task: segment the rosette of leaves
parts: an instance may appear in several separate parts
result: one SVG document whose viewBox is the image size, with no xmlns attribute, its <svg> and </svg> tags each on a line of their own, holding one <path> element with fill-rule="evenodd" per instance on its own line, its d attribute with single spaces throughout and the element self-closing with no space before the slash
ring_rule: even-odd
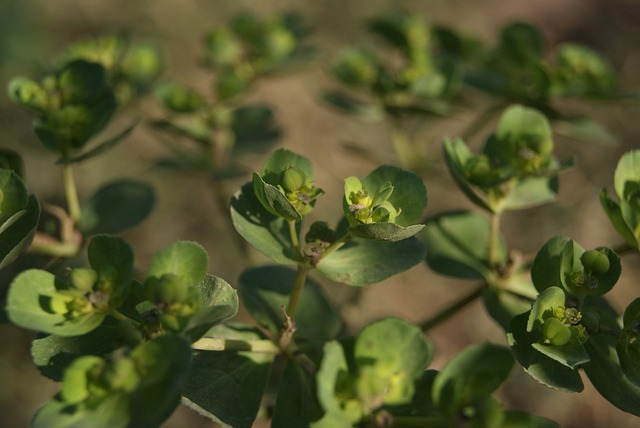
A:
<svg viewBox="0 0 640 428">
<path fill-rule="evenodd" d="M 88 258 L 91 268 L 79 268 L 71 270 L 66 279 L 57 278 L 51 273 L 37 269 L 25 270 L 13 280 L 9 289 L 7 300 L 7 311 L 10 321 L 22 327 L 60 336 L 76 336 L 88 333 L 97 328 L 110 315 L 118 316 L 115 312 L 123 306 L 130 293 L 133 268 L 133 253 L 129 245 L 119 238 L 102 235 L 93 238 L 88 247 Z"/>
<path fill-rule="evenodd" d="M 508 340 L 515 357 L 528 374 L 543 384 L 558 389 L 574 392 L 579 392 L 584 388 L 577 369 L 582 365 L 590 361 L 590 357 L 586 350 L 584 345 L 588 338 L 587 330 L 582 323 L 582 314 L 579 308 L 571 305 L 571 300 L 566 297 L 565 293 L 560 287 L 551 286 L 540 293 L 529 312 L 514 317 L 510 323 L 507 335 Z"/>
<path fill-rule="evenodd" d="M 292 13 L 285 13 L 265 19 L 260 18 L 248 12 L 244 12 L 234 16 L 229 24 L 216 27 L 206 34 L 204 38 L 207 63 L 221 72 L 221 85 L 241 91 L 252 80 L 265 74 L 284 71 L 297 64 L 306 62 L 315 55 L 315 51 L 305 44 L 305 39 L 309 33 L 298 14 Z"/>
<path fill-rule="evenodd" d="M 299 221 L 312 210 L 318 197 L 325 193 L 322 189 L 316 186 L 310 161 L 306 158 L 284 149 L 273 151 L 267 160 L 260 174 L 253 172 L 253 186 L 256 197 L 267 211 L 288 221 Z"/>
<path fill-rule="evenodd" d="M 640 150 L 635 150 L 626 153 L 621 157 L 617 165 L 614 176 L 614 188 L 619 200 L 616 201 L 610 197 L 604 188 L 600 194 L 600 201 L 603 208 L 613 226 L 616 230 L 625 240 L 628 245 L 636 250 L 640 250 Z"/>
<path fill-rule="evenodd" d="M 621 273 L 620 257 L 612 250 L 606 247 L 600 247 L 586 251 L 578 244 L 566 237 L 558 236 L 547 241 L 537 254 L 532 265 L 531 274 L 533 282 L 540 293 L 552 285 L 561 286 L 567 294 L 581 302 L 587 296 L 601 296 L 610 291 L 617 282 Z"/>
<path fill-rule="evenodd" d="M 364 285 L 380 281 L 405 270 L 419 262 L 425 254 L 424 245 L 412 236 L 424 227 L 411 225 L 421 216 L 426 204 L 426 192 L 422 181 L 414 174 L 395 167 L 381 167 L 360 181 L 366 190 L 386 188 L 385 195 L 386 201 L 396 212 L 395 223 L 384 219 L 378 223 L 349 225 L 344 219 L 335 230 L 327 222 L 319 221 L 314 223 L 304 235 L 304 241 L 299 240 L 303 216 L 320 193 L 316 187 L 309 188 L 307 184 L 313 176 L 310 162 L 301 156 L 286 150 L 278 150 L 267 160 L 262 174 L 254 174 L 253 182 L 245 184 L 231 199 L 231 215 L 234 226 L 240 235 L 263 254 L 279 263 L 308 265 L 306 269 L 315 267 L 324 275 L 334 280 L 352 285 Z"/>
<path fill-rule="evenodd" d="M 108 34 L 99 37 L 83 39 L 70 46 L 62 56 L 63 63 L 75 60 L 83 60 L 102 65 L 106 71 L 108 80 L 113 88 L 119 105 L 128 105 L 149 91 L 163 71 L 163 61 L 159 50 L 151 44 L 134 42 L 125 36 L 117 34 Z"/>
<path fill-rule="evenodd" d="M 57 71 L 46 76 L 39 82 L 23 77 L 17 77 L 10 81 L 8 89 L 10 99 L 19 106 L 37 114 L 38 118 L 33 123 L 34 130 L 43 145 L 59 155 L 58 163 L 70 163 L 88 159 L 101 154 L 118 143 L 132 131 L 133 125 L 113 137 L 95 145 L 90 149 L 85 148 L 88 142 L 107 125 L 117 107 L 116 99 L 107 78 L 106 70 L 99 64 L 80 60 L 74 60 L 64 65 Z"/>
<path fill-rule="evenodd" d="M 374 420 L 376 412 L 386 407 L 410 404 L 416 392 L 416 384 L 433 358 L 433 346 L 417 327 L 403 320 L 392 318 L 388 318 L 371 324 L 364 328 L 352 344 L 342 343 L 336 341 L 328 342 L 324 347 L 324 356 L 316 376 L 318 400 L 324 412 L 322 418 L 312 424 L 314 428 L 338 426 L 350 426 L 361 422 Z"/>
<path fill-rule="evenodd" d="M 0 155 L 0 243 L 0 269 L 16 259 L 30 244 L 33 238 L 38 224 L 40 213 L 40 206 L 35 196 L 29 194 L 21 178 L 21 160 L 17 153 L 5 150 Z"/>
<path fill-rule="evenodd" d="M 139 317 L 143 334 L 150 337 L 165 333 L 178 333 L 187 337 L 194 341 L 201 337 L 212 326 L 235 315 L 238 307 L 237 293 L 223 280 L 207 273 L 209 259 L 205 250 L 198 243 L 187 241 L 178 241 L 157 252 L 152 259 L 135 309 Z"/>
<path fill-rule="evenodd" d="M 548 121 L 543 114 L 533 109 L 519 105 L 514 105 L 505 110 L 500 119 L 496 132 L 487 139 L 482 153 L 475 156 L 461 139 L 445 140 L 443 144 L 445 161 L 456 183 L 469 199 L 481 208 L 493 213 L 498 213 L 504 210 L 520 209 L 538 205 L 555 200 L 558 190 L 557 174 L 563 169 L 573 166 L 573 158 L 560 164 L 553 156 L 553 143 L 552 132 Z"/>
<path fill-rule="evenodd" d="M 354 176 L 345 178 L 343 206 L 344 213 L 349 226 L 348 231 L 352 236 L 361 238 L 388 241 L 399 241 L 417 235 L 425 226 L 413 224 L 418 220 L 426 206 L 426 191 L 422 182 L 415 174 L 391 166 L 384 166 L 377 169 L 361 180 Z"/>
<path fill-rule="evenodd" d="M 555 53 L 555 67 L 553 71 L 553 77 L 551 91 L 555 96 L 611 97 L 616 88 L 616 80 L 614 72 L 602 56 L 588 47 L 572 43 L 565 43 L 558 46 Z"/>
<path fill-rule="evenodd" d="M 345 92 L 337 91 L 329 91 L 324 94 L 324 100 L 341 111 L 365 120 L 382 119 L 385 113 L 393 115 L 406 114 L 415 114 L 425 116 L 446 112 L 448 101 L 457 91 L 461 82 L 461 74 L 456 64 L 447 57 L 435 55 L 432 30 L 421 17 L 404 12 L 394 12 L 375 18 L 369 24 L 369 30 L 398 52 L 403 61 L 399 67 L 387 63 L 376 53 L 362 48 L 350 47 L 339 53 L 332 63 L 331 70 L 333 77 L 349 88 L 359 91 L 363 96 L 361 100 Z"/>
<path fill-rule="evenodd" d="M 181 386 L 190 366 L 191 350 L 188 342 L 179 336 L 164 335 L 130 349 L 121 349 L 105 357 L 93 355 L 83 356 L 74 360 L 64 372 L 61 391 L 35 414 L 32 425 L 36 427 L 67 426 L 122 427 L 149 426 L 158 426 L 171 415 L 180 402 Z"/>
</svg>

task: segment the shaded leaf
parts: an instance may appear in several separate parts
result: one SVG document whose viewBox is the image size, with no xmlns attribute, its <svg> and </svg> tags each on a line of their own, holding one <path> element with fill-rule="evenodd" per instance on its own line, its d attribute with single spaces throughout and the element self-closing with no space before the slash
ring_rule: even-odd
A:
<svg viewBox="0 0 640 428">
<path fill-rule="evenodd" d="M 32 194 L 28 200 L 25 212 L 17 213 L 0 227 L 0 269 L 15 260 L 22 252 L 26 250 L 33 240 L 39 220 L 40 214 L 40 206 L 38 201 Z"/>
<path fill-rule="evenodd" d="M 55 162 L 58 164 L 68 164 L 81 162 L 99 156 L 114 147 L 126 138 L 133 130 L 137 124 L 136 122 L 116 135 L 97 145 L 91 149 L 81 154 L 75 155 L 71 157 L 65 157 L 64 155 Z"/>
</svg>

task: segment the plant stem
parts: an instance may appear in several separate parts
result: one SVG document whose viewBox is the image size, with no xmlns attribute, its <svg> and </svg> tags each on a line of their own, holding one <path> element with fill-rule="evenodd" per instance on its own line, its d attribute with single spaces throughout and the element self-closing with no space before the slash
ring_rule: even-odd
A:
<svg viewBox="0 0 640 428">
<path fill-rule="evenodd" d="M 269 353 L 277 354 L 281 350 L 270 340 L 236 340 L 221 338 L 201 338 L 191 345 L 192 349 L 212 351 L 243 351 Z"/>
<path fill-rule="evenodd" d="M 293 289 L 290 295 L 289 302 L 287 306 L 286 312 L 293 322 L 295 317 L 300 301 L 308 273 L 311 268 L 308 264 L 302 263 L 298 264 L 298 268 Z"/>
<path fill-rule="evenodd" d="M 319 258 L 319 261 L 333 253 L 338 250 L 349 241 L 352 237 L 348 231 L 345 235 L 344 235 L 339 239 L 335 241 L 328 247 L 324 250 Z"/>
<path fill-rule="evenodd" d="M 474 290 L 470 293 L 461 297 L 461 298 L 452 303 L 452 304 L 421 324 L 421 327 L 424 333 L 435 327 L 449 318 L 481 296 L 488 284 L 484 283 L 482 285 Z"/>
<path fill-rule="evenodd" d="M 496 211 L 498 212 L 493 213 L 491 217 L 490 230 L 489 241 L 488 256 L 488 260 L 490 268 L 495 269 L 498 264 L 498 257 L 497 253 L 499 241 L 500 231 L 500 217 L 501 211 Z"/>
<path fill-rule="evenodd" d="M 62 166 L 63 179 L 63 183 L 69 216 L 75 225 L 79 221 L 81 212 L 76 186 L 73 174 L 72 166 L 69 162 Z"/>
<path fill-rule="evenodd" d="M 299 241 L 298 233 L 296 227 L 296 221 L 292 220 L 293 221 L 288 221 L 289 230 L 289 234 L 290 234 L 292 244 L 294 248 L 296 254 L 301 257 L 302 256 Z"/>
</svg>

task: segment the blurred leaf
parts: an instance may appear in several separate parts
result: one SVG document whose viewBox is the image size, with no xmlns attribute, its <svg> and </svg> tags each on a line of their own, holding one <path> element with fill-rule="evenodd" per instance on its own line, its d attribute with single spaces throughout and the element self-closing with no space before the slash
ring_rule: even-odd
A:
<svg viewBox="0 0 640 428">
<path fill-rule="evenodd" d="M 32 342 L 31 353 L 35 364 L 43 375 L 55 381 L 62 381 L 64 370 L 79 356 L 90 355 L 104 356 L 112 352 L 124 344 L 132 344 L 135 340 L 135 332 L 130 324 L 117 321 L 112 318 L 108 318 L 94 330 L 81 336 L 65 337 L 54 335 L 44 336 L 37 338 Z"/>
<path fill-rule="evenodd" d="M 554 122 L 554 129 L 556 133 L 565 137 L 584 142 L 598 144 L 607 147 L 613 147 L 617 146 L 619 142 L 615 135 L 610 132 L 599 123 L 586 117 L 580 117 L 572 120 L 558 121 Z"/>
<path fill-rule="evenodd" d="M 569 392 L 581 392 L 584 387 L 578 371 L 570 368 L 542 354 L 533 348 L 533 335 L 527 333 L 527 321 L 529 317 L 529 313 L 525 313 L 514 317 L 510 324 L 507 334 L 507 338 L 512 351 L 516 359 L 528 374 L 541 383 L 552 388 Z"/>
<path fill-rule="evenodd" d="M 628 182 L 635 183 L 640 182 L 640 150 L 633 150 L 622 155 L 617 165 L 614 176 L 614 185 L 616 192 L 621 200 L 629 200 L 631 193 L 636 192 L 638 188 L 629 187 Z"/>
<path fill-rule="evenodd" d="M 521 411 L 511 410 L 504 413 L 505 417 L 501 428 L 561 428 L 558 424 L 545 418 L 529 414 Z"/>
<path fill-rule="evenodd" d="M 485 200 L 478 196 L 471 186 L 471 184 L 466 177 L 464 171 L 464 167 L 466 163 L 473 155 L 462 139 L 457 138 L 453 140 L 447 139 L 443 140 L 443 153 L 445 162 L 453 179 L 460 189 L 472 203 L 492 213 L 494 211 Z"/>
<path fill-rule="evenodd" d="M 436 405 L 447 414 L 453 414 L 469 403 L 490 395 L 506 380 L 514 364 L 514 359 L 510 351 L 506 348 L 486 343 L 481 345 L 474 345 L 466 348 L 447 363 L 440 373 L 436 377 L 433 385 L 432 396 Z"/>
<path fill-rule="evenodd" d="M 488 264 L 489 234 L 489 220 L 485 217 L 470 211 L 451 211 L 434 216 L 425 220 L 425 230 L 422 237 L 428 249 L 426 260 L 430 268 L 441 274 L 460 278 L 485 280 L 491 275 L 491 269 Z M 498 264 L 505 264 L 507 257 L 507 250 L 502 236 L 500 236 L 496 253 Z"/>
<path fill-rule="evenodd" d="M 208 269 L 209 258 L 207 253 L 201 245 L 195 242 L 187 241 L 177 241 L 165 247 L 154 255 L 149 265 L 147 277 L 155 277 L 160 278 L 166 274 L 172 274 L 185 280 L 190 284 L 195 286 L 201 283 L 205 277 Z"/>
<path fill-rule="evenodd" d="M 42 270 L 31 269 L 21 272 L 13 281 L 9 289 L 6 308 L 10 321 L 24 328 L 64 336 L 76 336 L 88 333 L 100 325 L 106 316 L 103 312 L 93 311 L 68 320 L 64 314 L 58 313 L 51 309 L 51 303 L 58 294 L 56 284 L 57 280 L 53 274 Z"/>
<path fill-rule="evenodd" d="M 527 177 L 517 181 L 517 183 L 512 187 L 503 203 L 504 209 L 513 210 L 524 209 L 555 201 L 559 190 L 557 177 Z"/>
<path fill-rule="evenodd" d="M 38 410 L 31 421 L 31 426 L 35 428 L 44 428 L 59 427 L 63 428 L 72 427 L 78 427 L 91 423 L 94 428 L 127 428 L 129 420 L 129 409 L 130 403 L 129 398 L 126 393 L 120 392 L 111 394 L 104 400 L 100 404 L 96 409 L 91 409 L 86 407 L 70 406 L 68 402 L 63 401 L 59 394 Z"/>
<path fill-rule="evenodd" d="M 282 133 L 280 129 L 276 124 L 273 111 L 265 105 L 259 104 L 242 106 L 234 110 L 231 128 L 235 136 L 235 143 L 233 149 L 235 153 L 256 152 L 262 152 L 271 146 L 280 139 Z"/>
<path fill-rule="evenodd" d="M 396 274 L 404 271 L 421 262 L 424 258 L 426 249 L 422 243 L 414 237 L 395 242 L 389 242 L 355 238 L 334 253 L 321 260 L 316 267 L 320 272 L 331 280 L 357 286 L 366 285 L 382 281 Z"/>
<path fill-rule="evenodd" d="M 354 98 L 344 93 L 336 91 L 325 91 L 322 95 L 322 100 L 339 111 L 356 117 L 359 119 L 367 121 L 375 121 L 380 120 L 384 117 L 384 112 L 382 108 L 374 104 L 361 101 Z"/>
<path fill-rule="evenodd" d="M 245 353 L 237 352 L 195 351 L 192 360 L 192 368 L 183 385 L 183 403 L 192 409 L 225 427 L 242 428 L 251 428 L 254 420 L 259 409 L 264 389 L 268 379 L 270 370 L 270 364 L 256 362 Z"/>
<path fill-rule="evenodd" d="M 137 124 L 136 122 L 113 137 L 97 145 L 91 149 L 81 154 L 70 157 L 62 156 L 55 162 L 58 164 L 68 164 L 81 162 L 99 156 L 114 147 L 122 141 L 133 131 Z"/>
<path fill-rule="evenodd" d="M 40 213 L 40 206 L 38 201 L 32 194 L 28 199 L 26 210 L 17 213 L 0 226 L 0 270 L 17 258 L 31 243 L 34 236 L 39 221 Z"/>
<path fill-rule="evenodd" d="M 131 180 L 122 180 L 107 184 L 98 190 L 83 207 L 78 226 L 86 235 L 106 233 L 114 234 L 136 225 L 145 219 L 151 212 L 155 203 L 155 195 L 152 187 L 144 183 Z"/>
<path fill-rule="evenodd" d="M 246 183 L 239 191 L 234 194 L 231 200 L 231 213 L 232 221 L 237 232 L 250 244 L 263 254 L 278 263 L 285 264 L 297 264 L 297 257 L 289 238 L 289 230 L 285 220 L 270 213 L 264 208 L 255 195 L 252 183 Z"/>
<path fill-rule="evenodd" d="M 531 301 L 508 292 L 489 287 L 484 291 L 482 296 L 487 311 L 492 318 L 506 331 L 512 318 L 518 315 L 526 312 L 531 309 Z"/>
<path fill-rule="evenodd" d="M 280 308 L 287 305 L 295 282 L 296 274 L 294 270 L 281 266 L 264 266 L 247 270 L 242 273 L 239 280 L 239 292 L 243 302 L 252 316 L 260 325 L 275 335 L 281 333 L 284 323 L 284 313 Z M 321 287 L 312 279 L 307 278 L 298 309 L 296 320 L 296 336 L 308 340 L 328 341 L 336 337 L 342 326 L 341 319 L 331 306 L 322 293 Z M 321 324 L 317 320 L 322 320 Z"/>
<path fill-rule="evenodd" d="M 24 172 L 24 163 L 19 153 L 11 149 L 7 148 L 0 147 L 0 169 L 6 169 L 14 171 L 24 182 L 25 177 Z"/>
<path fill-rule="evenodd" d="M 178 135 L 186 137 L 205 145 L 212 145 L 211 136 L 212 130 L 206 122 L 200 118 L 190 118 L 186 120 L 179 121 L 175 120 L 157 120 L 152 122 L 152 125 L 158 128 L 170 131 Z M 201 156 L 199 153 L 197 157 L 199 161 Z"/>
<path fill-rule="evenodd" d="M 193 89 L 189 88 L 175 82 L 169 82 L 159 85 L 155 91 L 155 95 L 164 105 L 168 109 L 176 113 L 191 113 L 196 111 L 202 107 L 205 103 L 205 99 Z"/>
</svg>

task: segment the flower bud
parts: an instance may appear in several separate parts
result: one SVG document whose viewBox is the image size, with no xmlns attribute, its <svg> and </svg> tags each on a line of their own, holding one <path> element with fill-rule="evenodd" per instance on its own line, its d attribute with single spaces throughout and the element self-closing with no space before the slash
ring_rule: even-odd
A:
<svg viewBox="0 0 640 428">
<path fill-rule="evenodd" d="M 604 252 L 597 250 L 590 250 L 583 253 L 580 259 L 583 266 L 586 270 L 592 273 L 597 275 L 601 275 L 605 273 L 609 270 L 610 266 L 610 262 L 607 256 Z"/>
<path fill-rule="evenodd" d="M 299 189 L 305 185 L 306 179 L 306 174 L 298 168 L 293 167 L 289 166 L 282 174 L 281 181 L 282 188 L 287 192 L 293 192 Z"/>
<path fill-rule="evenodd" d="M 542 330 L 544 337 L 544 343 L 549 344 L 555 346 L 562 346 L 567 344 L 571 340 L 572 334 L 569 328 L 562 323 L 563 322 L 556 318 L 549 318 L 543 325 Z"/>
</svg>

